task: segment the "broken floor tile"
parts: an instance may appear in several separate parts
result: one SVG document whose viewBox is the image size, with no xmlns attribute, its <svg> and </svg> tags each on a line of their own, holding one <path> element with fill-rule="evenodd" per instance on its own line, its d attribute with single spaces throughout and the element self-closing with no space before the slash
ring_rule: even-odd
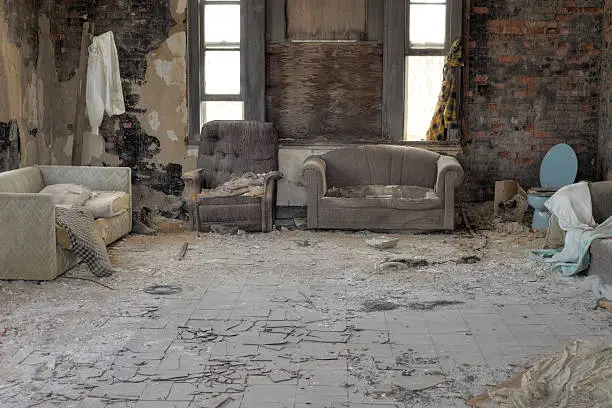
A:
<svg viewBox="0 0 612 408">
<path fill-rule="evenodd" d="M 166 400 L 169 394 L 172 387 L 172 382 L 157 382 L 153 383 L 148 383 L 139 399 L 149 401 Z"/>
</svg>

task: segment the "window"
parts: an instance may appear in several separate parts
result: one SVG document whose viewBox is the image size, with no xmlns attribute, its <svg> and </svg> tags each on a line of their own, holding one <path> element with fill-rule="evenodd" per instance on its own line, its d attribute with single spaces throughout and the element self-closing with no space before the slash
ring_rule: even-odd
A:
<svg viewBox="0 0 612 408">
<path fill-rule="evenodd" d="M 461 0 L 406 0 L 405 74 L 404 140 L 411 141 L 420 141 L 425 140 L 435 108 L 441 88 L 444 63 L 451 43 L 455 39 L 461 37 Z"/>
<path fill-rule="evenodd" d="M 202 0 L 200 4 L 200 80 L 201 110 L 200 119 L 202 124 L 214 120 L 244 120 L 243 63 L 243 51 L 241 46 L 242 8 L 240 0 Z"/>
</svg>

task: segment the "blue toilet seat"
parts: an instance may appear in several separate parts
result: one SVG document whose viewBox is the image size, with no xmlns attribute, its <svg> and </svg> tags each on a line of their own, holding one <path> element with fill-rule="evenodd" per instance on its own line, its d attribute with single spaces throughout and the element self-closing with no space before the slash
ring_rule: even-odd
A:
<svg viewBox="0 0 612 408">
<path fill-rule="evenodd" d="M 565 186 L 574 183 L 577 174 L 578 162 L 577 157 L 573 149 L 568 144 L 557 144 L 549 150 L 542 161 L 540 168 L 540 181 L 541 187 L 537 187 L 527 190 L 528 197 L 534 197 L 530 200 L 530 205 L 534 206 L 534 216 L 531 228 L 535 230 L 548 228 L 550 214 L 543 205 L 544 199 L 552 196 L 556 191 Z"/>
</svg>

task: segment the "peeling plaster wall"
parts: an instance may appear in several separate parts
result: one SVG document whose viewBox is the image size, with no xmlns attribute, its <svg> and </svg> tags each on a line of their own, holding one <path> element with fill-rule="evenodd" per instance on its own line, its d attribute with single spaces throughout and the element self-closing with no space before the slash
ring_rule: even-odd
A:
<svg viewBox="0 0 612 408">
<path fill-rule="evenodd" d="M 17 168 L 20 164 L 25 165 L 37 162 L 41 151 L 36 140 L 39 124 L 39 115 L 37 103 L 37 94 L 38 80 L 36 69 L 38 44 L 37 37 L 38 28 L 36 2 L 21 0 L 0 0 L 0 102 L 0 160 L 0 172 Z"/>
<path fill-rule="evenodd" d="M 49 111 L 53 111 L 54 154 L 58 163 L 69 164 L 70 158 L 76 89 L 76 72 L 78 68 L 80 41 L 84 17 L 94 24 L 97 35 L 111 30 L 114 34 L 119 58 L 126 109 L 126 114 L 104 119 L 98 137 L 86 131 L 83 137 L 83 164 L 103 166 L 128 166 L 133 169 L 134 181 L 142 191 L 150 191 L 148 202 L 146 194 L 138 205 L 156 208 L 157 202 L 153 189 L 165 194 L 180 195 L 183 189 L 181 173 L 195 167 L 196 157 L 188 155 L 187 138 L 186 14 L 187 0 L 76 0 L 69 2 L 61 0 L 48 0 L 44 11 L 50 18 L 50 39 L 53 45 L 49 61 L 54 65 L 55 78 L 49 80 L 62 97 Z"/>
</svg>

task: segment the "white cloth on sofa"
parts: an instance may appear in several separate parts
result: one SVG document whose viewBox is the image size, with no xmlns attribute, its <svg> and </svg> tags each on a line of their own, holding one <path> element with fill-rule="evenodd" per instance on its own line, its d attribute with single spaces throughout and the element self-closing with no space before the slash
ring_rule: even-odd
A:
<svg viewBox="0 0 612 408">
<path fill-rule="evenodd" d="M 560 227 L 566 232 L 564 248 L 559 252 L 552 250 L 536 250 L 531 252 L 541 257 L 545 261 L 553 264 L 553 268 L 565 276 L 573 276 L 587 269 L 590 263 L 590 245 L 596 239 L 612 237 L 612 217 L 597 226 L 592 213 L 591 195 L 587 182 L 581 182 L 560 188 L 550 199 L 546 201 L 545 206 L 558 218 Z"/>
<path fill-rule="evenodd" d="M 119 66 L 118 56 L 113 33 L 110 31 L 94 38 L 92 43 L 89 47 L 89 53 L 87 79 L 86 99 L 88 115 L 91 126 L 91 130 L 92 134 L 97 135 L 104 116 L 104 112 L 111 116 L 125 113 L 125 105 L 123 95 Z"/>
</svg>

